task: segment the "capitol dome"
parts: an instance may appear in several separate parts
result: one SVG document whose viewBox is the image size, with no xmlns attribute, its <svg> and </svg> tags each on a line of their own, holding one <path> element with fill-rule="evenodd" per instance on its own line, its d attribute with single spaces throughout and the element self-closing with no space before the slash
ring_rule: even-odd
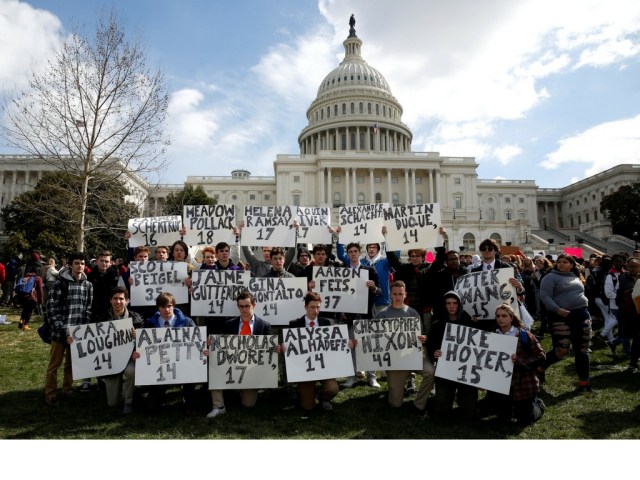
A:
<svg viewBox="0 0 640 480">
<path fill-rule="evenodd" d="M 344 43 L 345 55 L 341 63 L 323 79 L 318 89 L 316 98 L 307 110 L 308 125 L 303 129 L 298 138 L 301 154 L 317 154 L 323 150 L 334 151 L 347 150 L 392 152 L 403 153 L 411 150 L 412 132 L 401 120 L 403 109 L 392 93 L 389 84 L 381 73 L 366 62 L 361 55 L 362 42 L 357 36 L 353 25 Z"/>
</svg>

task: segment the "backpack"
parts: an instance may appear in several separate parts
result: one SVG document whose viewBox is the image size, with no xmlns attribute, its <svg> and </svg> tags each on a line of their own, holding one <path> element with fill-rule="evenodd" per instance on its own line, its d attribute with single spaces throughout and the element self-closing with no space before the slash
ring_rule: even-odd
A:
<svg viewBox="0 0 640 480">
<path fill-rule="evenodd" d="M 21 278 L 16 285 L 14 291 L 19 294 L 23 294 L 28 295 L 32 293 L 35 287 L 36 281 L 36 275 L 28 275 L 30 276 L 25 276 Z"/>
</svg>

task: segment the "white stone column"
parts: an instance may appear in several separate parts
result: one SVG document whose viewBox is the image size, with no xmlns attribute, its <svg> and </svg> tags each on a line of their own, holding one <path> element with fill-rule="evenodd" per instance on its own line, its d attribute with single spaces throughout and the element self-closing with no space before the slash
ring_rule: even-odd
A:
<svg viewBox="0 0 640 480">
<path fill-rule="evenodd" d="M 369 191 L 370 197 L 369 201 L 370 205 L 375 203 L 374 188 L 374 170 L 373 168 L 369 168 L 369 185 L 370 193 Z"/>
<path fill-rule="evenodd" d="M 358 125 L 356 128 L 356 150 L 361 150 L 360 139 L 360 135 L 359 130 L 360 132 L 360 128 Z"/>
<path fill-rule="evenodd" d="M 392 201 L 392 200 L 391 193 L 392 195 L 391 188 L 391 170 L 389 167 L 387 170 L 387 198 L 390 205 L 391 205 Z"/>
<path fill-rule="evenodd" d="M 428 179 L 429 181 L 429 203 L 435 203 L 434 200 L 434 185 L 432 173 L 433 175 L 434 171 L 435 170 L 429 169 L 427 171 L 426 169 Z"/>
<path fill-rule="evenodd" d="M 439 170 L 434 170 L 435 179 L 436 189 L 434 196 L 435 203 L 439 203 L 441 188 L 441 178 Z"/>
<path fill-rule="evenodd" d="M 350 170 L 349 166 L 344 168 L 345 174 L 345 196 L 344 203 L 346 206 L 349 202 L 350 196 L 350 187 L 349 182 L 350 184 L 350 178 L 349 173 L 350 175 Z"/>
<path fill-rule="evenodd" d="M 331 172 L 332 174 L 332 169 L 331 167 L 327 167 L 327 203 L 332 206 L 333 205 L 332 186 L 332 179 Z"/>
<path fill-rule="evenodd" d="M 404 204 L 407 205 L 412 203 L 414 203 L 410 201 L 409 178 L 409 171 L 406 167 L 404 170 L 405 190 L 405 199 Z"/>
<path fill-rule="evenodd" d="M 411 176 L 412 194 L 411 203 L 415 204 L 417 200 L 416 201 L 417 196 L 416 185 L 416 169 L 411 169 Z"/>
<path fill-rule="evenodd" d="M 320 167 L 317 172 L 318 182 L 318 205 L 321 205 L 326 203 L 324 183 L 324 167 Z"/>
<path fill-rule="evenodd" d="M 357 168 L 353 168 L 352 171 L 352 178 L 351 176 L 352 184 L 352 198 L 351 203 L 355 205 L 357 204 Z"/>
</svg>

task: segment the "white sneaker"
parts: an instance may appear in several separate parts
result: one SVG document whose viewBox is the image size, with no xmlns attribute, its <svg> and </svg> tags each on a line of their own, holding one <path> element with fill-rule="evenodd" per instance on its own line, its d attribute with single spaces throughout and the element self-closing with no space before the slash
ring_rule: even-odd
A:
<svg viewBox="0 0 640 480">
<path fill-rule="evenodd" d="M 376 377 L 372 375 L 368 377 L 368 382 L 371 387 L 379 389 L 380 388 L 381 388 L 379 383 L 377 381 Z"/>
<path fill-rule="evenodd" d="M 331 401 L 323 401 L 322 404 L 323 409 L 326 411 L 332 411 L 333 409 L 332 404 L 329 402 Z"/>
<path fill-rule="evenodd" d="M 226 414 L 226 410 L 224 406 L 220 407 L 213 407 L 213 408 L 209 414 L 207 414 L 207 418 L 214 418 L 220 415 Z"/>
<path fill-rule="evenodd" d="M 355 385 L 357 381 L 355 376 L 351 376 L 347 378 L 347 380 L 341 385 L 345 388 L 351 388 Z"/>
</svg>

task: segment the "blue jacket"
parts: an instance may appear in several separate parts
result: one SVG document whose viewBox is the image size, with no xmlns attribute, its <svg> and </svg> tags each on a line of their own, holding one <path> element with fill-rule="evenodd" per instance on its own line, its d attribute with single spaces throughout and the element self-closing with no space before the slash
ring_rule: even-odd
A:
<svg viewBox="0 0 640 480">
<path fill-rule="evenodd" d="M 174 315 L 176 318 L 174 326 L 171 328 L 190 327 L 195 327 L 196 325 L 194 321 L 190 318 L 184 315 L 180 309 L 174 307 Z M 156 312 L 154 315 L 145 322 L 145 328 L 164 328 L 164 320 L 161 319 L 160 312 Z"/>
</svg>

